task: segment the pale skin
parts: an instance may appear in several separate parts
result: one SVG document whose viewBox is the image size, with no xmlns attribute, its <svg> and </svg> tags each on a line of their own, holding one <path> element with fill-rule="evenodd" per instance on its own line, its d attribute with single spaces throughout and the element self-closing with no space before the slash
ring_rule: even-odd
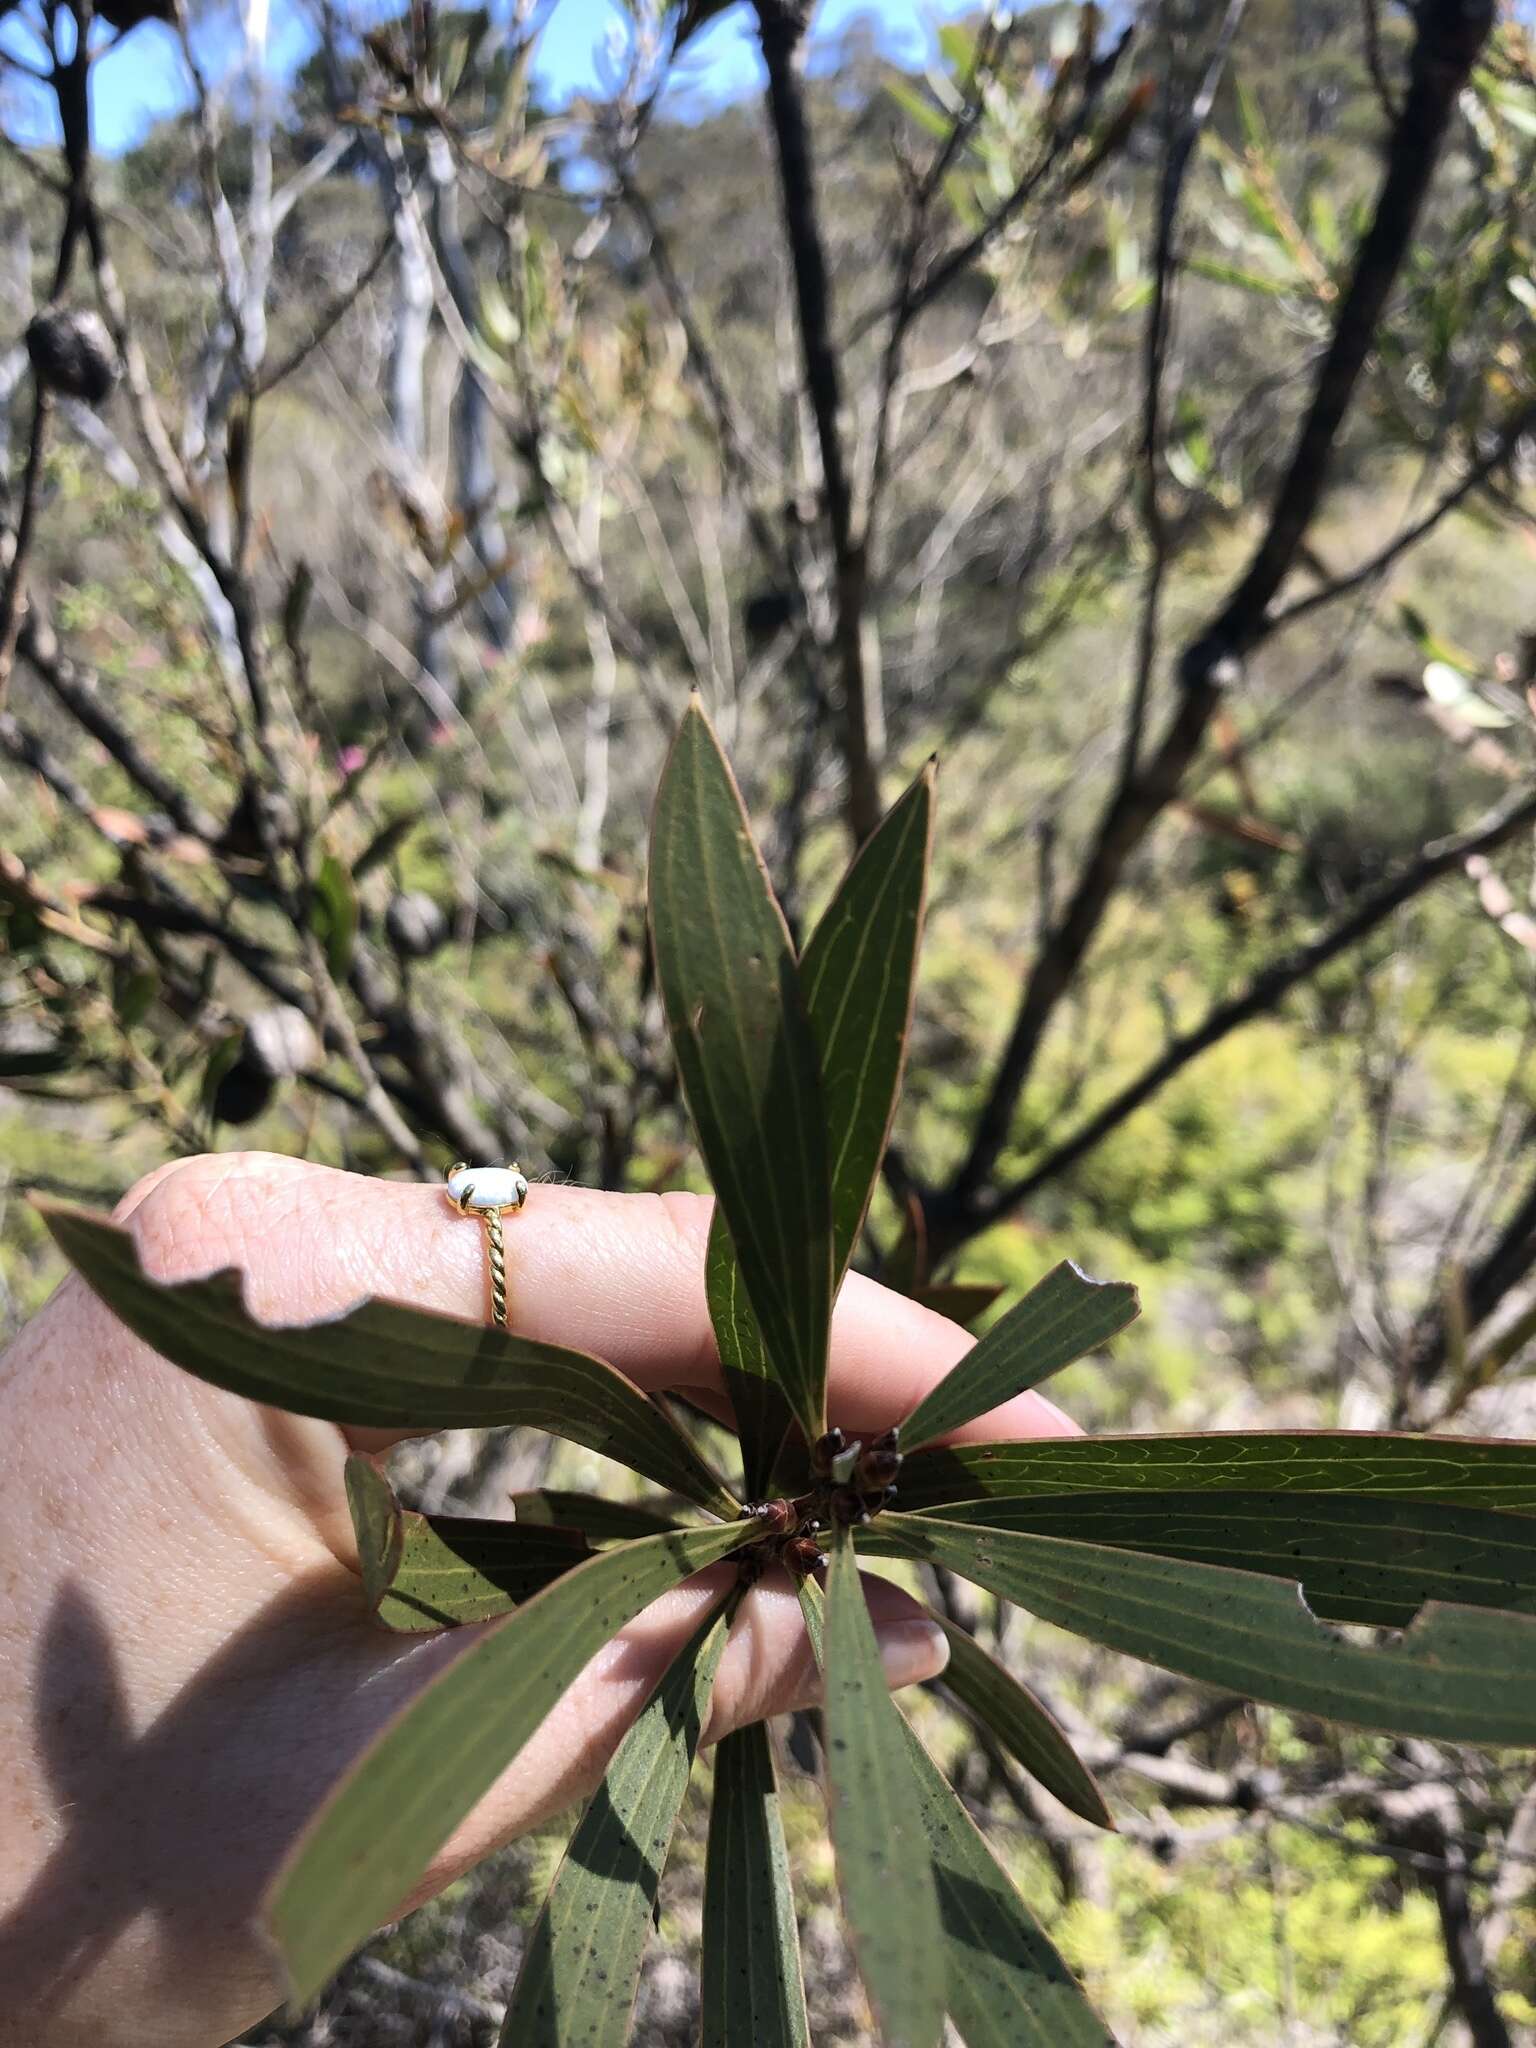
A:
<svg viewBox="0 0 1536 2048">
<path fill-rule="evenodd" d="M 342 1484 L 343 1461 L 358 1435 L 258 1407 L 196 1381 L 151 1353 L 71 1276 L 0 1362 L 0 2034 L 4 2048 L 216 2048 L 281 2002 L 282 1978 L 258 1924 L 262 1889 L 327 1790 L 377 1731 L 477 1636 L 474 1629 L 409 1640 L 384 1634 L 364 1613 Z M 482 1229 L 454 1212 L 440 1188 L 369 1180 L 265 1154 L 226 1154 L 181 1162 L 149 1177 L 122 1203 L 148 1271 L 167 1280 L 241 1267 L 252 1312 L 278 1324 L 333 1314 L 372 1293 L 477 1320 L 488 1313 Z M 513 1328 L 606 1357 L 648 1391 L 688 1388 L 718 1406 L 722 1388 L 702 1288 L 707 1202 L 536 1186 L 524 1212 L 506 1225 Z M 656 1603 L 595 1659 L 442 1852 L 402 1910 L 589 1791 L 658 1677 L 732 1577 L 717 1566 Z M 835 1312 L 830 1417 L 856 1432 L 896 1422 L 970 1347 L 964 1330 L 867 1280 L 849 1278 Z M 705 1739 L 816 1699 L 815 1670 L 790 1584 L 772 1574 L 743 1600 L 716 1681 Z M 866 1592 L 892 1685 L 936 1676 L 946 1660 L 943 1637 L 898 1587 L 869 1576 Z M 1074 1426 L 1046 1400 L 1029 1393 L 958 1433 L 975 1439 L 1071 1433 Z"/>
</svg>

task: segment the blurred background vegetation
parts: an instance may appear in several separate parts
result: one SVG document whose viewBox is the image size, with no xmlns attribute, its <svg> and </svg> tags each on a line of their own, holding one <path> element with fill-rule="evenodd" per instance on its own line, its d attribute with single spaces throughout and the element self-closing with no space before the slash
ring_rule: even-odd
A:
<svg viewBox="0 0 1536 2048">
<path fill-rule="evenodd" d="M 797 930 L 903 779 L 940 752 L 941 833 L 907 1096 L 863 1264 L 972 1317 L 1064 1256 L 1141 1287 L 1147 1312 L 1108 1371 L 1075 1367 L 1058 1394 L 1088 1428 L 1390 1427 L 1536 1436 L 1536 1051 L 1532 708 L 1536 677 L 1536 68 L 1522 16 L 1435 0 L 1149 0 L 950 21 L 916 70 L 888 54 L 879 11 L 808 44 L 791 0 L 606 11 L 578 1 L 360 14 L 316 0 L 189 19 L 164 0 L 0 7 L 0 451 L 7 480 L 0 643 L 0 1329 L 13 1329 L 58 1278 L 28 1190 L 110 1201 L 159 1160 L 210 1147 L 266 1147 L 379 1172 L 438 1172 L 458 1155 L 634 1190 L 699 1184 L 645 957 L 646 814 L 668 732 L 693 688 L 721 727 Z M 1097 1841 L 980 1739 L 951 1758 L 977 1812 L 1126 2043 L 1495 2047 L 1536 2038 L 1536 1801 L 1521 1761 L 1344 1734 L 1157 1678 L 983 1602 L 963 1612 L 1047 1696 L 1106 1775 L 1122 1835 Z M 252 2042 L 489 2042 L 559 1830 L 513 1849 L 369 1950 L 305 2021 Z M 493 1512 L 511 1485 L 620 1483 L 579 1452 L 455 1439 L 401 1461 L 417 1498 Z M 833 1915 L 829 1861 L 811 1798 L 791 1802 L 818 2042 L 870 2040 Z M 691 2040 L 703 1845 L 696 1815 L 647 1969 L 637 2040 Z M 94 118 L 119 137 L 130 38 L 175 59 L 186 107 L 111 154 L 93 147 Z M 572 12 L 602 36 L 601 92 L 552 93 L 536 53 Z M 750 90 L 712 100 L 691 72 L 723 36 L 748 38 Z"/>
</svg>

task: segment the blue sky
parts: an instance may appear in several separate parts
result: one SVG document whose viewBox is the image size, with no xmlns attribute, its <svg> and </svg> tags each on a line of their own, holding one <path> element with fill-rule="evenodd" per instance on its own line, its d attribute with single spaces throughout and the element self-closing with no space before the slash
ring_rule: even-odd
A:
<svg viewBox="0 0 1536 2048">
<path fill-rule="evenodd" d="M 98 147 L 114 153 L 133 144 L 156 122 L 187 105 L 187 86 L 177 41 L 169 30 L 153 22 L 136 30 L 99 62 L 94 75 L 94 121 Z M 625 17 L 617 0 L 556 0 L 541 38 L 535 71 L 548 96 L 557 101 L 601 87 L 603 46 Z M 974 10 L 973 0 L 821 0 L 813 22 L 813 37 L 826 45 L 859 19 L 875 25 L 882 48 L 910 66 L 931 49 L 937 23 Z M 698 35 L 685 54 L 682 79 L 690 99 L 719 103 L 755 88 L 760 64 L 750 30 L 751 8 L 740 3 Z M 269 47 L 272 69 L 284 75 L 305 57 L 313 40 L 306 13 L 290 0 L 272 0 Z M 13 76 L 4 87 L 6 128 L 19 139 L 41 141 L 55 136 L 48 96 Z M 223 5 L 202 18 L 197 37 L 201 59 L 215 77 L 233 58 L 239 38 L 232 10 Z M 28 47 L 13 13 L 0 40 L 21 52 Z M 369 8 L 370 19 L 384 10 Z"/>
</svg>

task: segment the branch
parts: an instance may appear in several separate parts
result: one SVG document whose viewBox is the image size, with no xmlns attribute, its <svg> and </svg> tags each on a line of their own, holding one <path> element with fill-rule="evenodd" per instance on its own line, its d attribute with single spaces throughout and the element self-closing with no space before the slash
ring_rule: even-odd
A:
<svg viewBox="0 0 1536 2048">
<path fill-rule="evenodd" d="M 1335 442 L 1349 408 L 1390 290 L 1404 262 L 1461 87 L 1493 23 L 1493 0 L 1427 0 L 1419 14 L 1411 83 L 1372 218 L 1339 303 L 1333 333 L 1267 527 L 1248 569 L 1217 615 L 1186 650 L 1181 663 L 1181 699 L 1159 746 L 1134 781 L 1116 790 L 1105 811 L 1073 896 L 1027 977 L 1010 1035 L 964 1160 L 933 1205 L 929 1226 L 952 1243 L 970 1232 L 965 1223 L 1002 1152 L 1046 1028 L 1074 979 L 1128 864 L 1152 825 L 1177 794 L 1238 663 L 1268 635 L 1268 608 L 1292 564 L 1321 498 Z"/>
<path fill-rule="evenodd" d="M 294 373 L 328 337 L 383 267 L 394 250 L 394 236 L 386 233 L 363 268 L 352 282 L 335 293 L 323 308 L 307 336 L 275 364 L 263 368 L 254 385 L 254 396 L 264 396 Z"/>
<path fill-rule="evenodd" d="M 94 675 L 62 654 L 49 631 L 36 619 L 29 618 L 20 631 L 18 646 L 22 659 L 63 709 L 111 756 L 131 782 L 177 826 L 178 830 L 206 844 L 217 836 L 217 826 L 186 794 L 183 785 L 157 768 L 109 707 Z"/>
<path fill-rule="evenodd" d="M 833 557 L 835 600 L 833 642 L 842 688 L 840 735 L 847 780 L 846 819 L 855 845 L 864 842 L 883 814 L 878 775 L 871 750 L 863 646 L 864 615 L 868 592 L 867 552 L 855 533 L 851 487 L 838 423 L 842 399 L 838 358 L 831 339 L 830 296 L 826 259 L 817 213 L 816 184 L 797 60 L 806 20 L 791 0 L 756 0 L 762 47 L 768 74 L 768 108 L 777 147 L 784 231 L 792 263 L 806 392 L 816 427 Z"/>
<path fill-rule="evenodd" d="M 1159 489 L 1163 447 L 1163 389 L 1172 330 L 1174 290 L 1178 268 L 1176 234 L 1184 186 L 1195 146 L 1206 123 L 1248 0 L 1229 0 L 1200 86 L 1168 138 L 1161 177 L 1152 295 L 1143 344 L 1143 410 L 1140 452 L 1142 517 L 1149 554 L 1138 632 L 1137 664 L 1125 728 L 1120 772 L 1122 788 L 1129 785 L 1136 773 L 1159 642 L 1162 593 L 1172 551 Z"/>
<path fill-rule="evenodd" d="M 1536 399 L 1523 404 L 1498 433 L 1492 446 L 1419 518 L 1360 565 L 1269 615 L 1265 636 L 1278 631 L 1374 581 L 1429 534 L 1510 459 L 1522 437 L 1536 428 Z"/>
<path fill-rule="evenodd" d="M 1419 858 L 1326 931 L 1261 969 L 1238 995 L 1214 1006 L 1196 1027 L 1173 1038 L 1158 1059 L 1112 1097 L 1082 1127 L 1017 1180 L 979 1202 L 964 1228 L 944 1241 L 946 1250 L 1016 1208 L 1040 1187 L 1060 1177 L 1199 1056 L 1244 1024 L 1273 1010 L 1292 990 L 1314 978 L 1328 963 L 1366 938 L 1397 910 L 1474 856 L 1490 852 L 1536 822 L 1536 789 L 1528 789 L 1507 800 L 1477 827 L 1428 847 Z M 1526 1227 L 1532 1236 L 1529 1257 L 1536 1258 L 1536 1191 L 1534 1187 L 1522 1209 L 1530 1212 Z"/>
<path fill-rule="evenodd" d="M 21 488 L 21 500 L 0 595 L 0 708 L 5 704 L 14 665 L 21 623 L 26 607 L 26 575 L 35 534 L 37 513 L 41 492 L 42 468 L 52 410 L 52 395 L 34 368 L 33 376 L 34 392 L 32 424 Z"/>
</svg>

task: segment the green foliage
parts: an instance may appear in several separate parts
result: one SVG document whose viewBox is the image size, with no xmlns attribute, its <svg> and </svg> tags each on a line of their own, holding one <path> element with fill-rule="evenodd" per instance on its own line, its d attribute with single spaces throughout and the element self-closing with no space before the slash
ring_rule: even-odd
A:
<svg viewBox="0 0 1536 2048">
<path fill-rule="evenodd" d="M 826 1784 L 840 1892 L 884 2040 L 937 2048 L 947 2010 L 972 2048 L 1110 2038 L 1002 1867 L 890 1700 L 856 1566 L 859 1552 L 938 1565 L 1095 1642 L 1310 1716 L 1441 1739 L 1536 1747 L 1536 1567 L 1529 1516 L 1536 1446 L 1285 1434 L 948 1446 L 931 1443 L 1112 1338 L 1136 1312 L 1134 1291 L 1058 1267 L 993 1327 L 916 1412 L 864 1443 L 824 1429 L 830 1308 L 879 1165 L 902 1063 L 927 857 L 926 778 L 871 842 L 802 961 L 797 961 L 714 736 L 697 705 L 689 709 L 657 800 L 650 900 L 657 964 L 679 1061 L 760 1337 L 757 1369 L 801 1427 L 802 1493 L 740 1506 L 682 1430 L 601 1361 L 379 1301 L 327 1322 L 277 1330 L 246 1314 L 235 1274 L 163 1287 L 141 1271 L 128 1234 L 74 1209 L 50 1208 L 49 1227 L 90 1282 L 145 1340 L 213 1383 L 308 1414 L 402 1428 L 512 1422 L 553 1432 L 624 1462 L 717 1519 L 656 1529 L 674 1503 L 629 1506 L 557 1492 L 532 1494 L 511 1523 L 409 1514 L 366 1458 L 347 1474 L 367 1601 L 387 1626 L 493 1622 L 375 1742 L 312 1823 L 269 1893 L 268 1918 L 299 1996 L 308 1996 L 398 1901 L 593 1654 L 669 1585 L 735 1553 L 742 1584 L 779 1565 L 794 1573 L 825 1679 Z M 662 1865 L 681 1805 L 727 1620 L 702 1628 L 627 1736 L 582 1820 L 528 1948 L 506 2038 L 621 2043 Z M 707 1891 L 706 2040 L 801 2047 L 806 2040 L 770 1751 L 753 1735 L 722 1759 Z M 1038 1780 L 1096 1823 L 1109 1818 L 1093 1780 L 1040 1704 L 951 1623 L 953 1693 Z M 1350 1641 L 1316 1615 L 1403 1631 L 1399 1640 Z"/>
</svg>

